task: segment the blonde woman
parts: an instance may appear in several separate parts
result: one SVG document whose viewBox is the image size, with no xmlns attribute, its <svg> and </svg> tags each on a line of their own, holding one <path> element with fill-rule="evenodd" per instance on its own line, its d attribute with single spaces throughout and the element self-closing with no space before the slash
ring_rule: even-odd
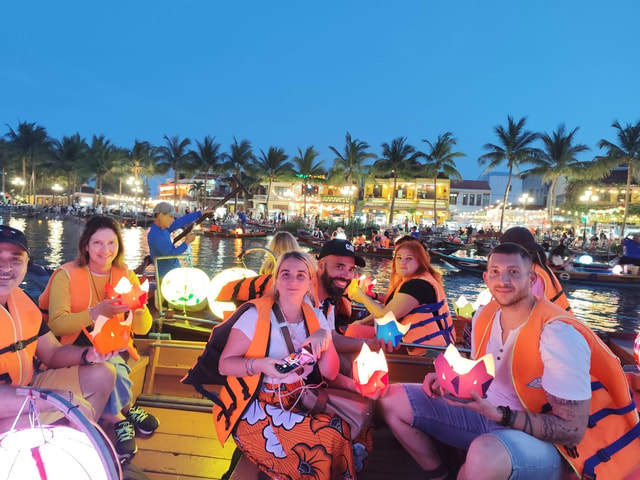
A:
<svg viewBox="0 0 640 480">
<path fill-rule="evenodd" d="M 273 290 L 266 295 L 251 301 L 252 306 L 239 317 L 232 329 L 219 361 L 219 371 L 228 378 L 220 396 L 224 409 L 216 405 L 213 412 L 219 439 L 223 441 L 230 433 L 247 458 L 271 478 L 288 478 L 292 479 L 313 478 L 325 480 L 355 478 L 357 467 L 362 465 L 362 459 L 354 459 L 354 450 L 366 455 L 367 447 L 363 441 L 350 439 L 349 425 L 339 417 L 326 413 L 308 414 L 298 410 L 298 397 L 315 368 L 308 364 L 287 372 L 282 371 L 283 359 L 290 355 L 287 336 L 296 352 L 308 347 L 321 375 L 330 381 L 338 375 L 339 361 L 331 336 L 330 327 L 321 312 L 311 307 L 312 283 L 315 273 L 315 263 L 307 253 L 294 251 L 283 254 L 277 262 Z"/>
</svg>

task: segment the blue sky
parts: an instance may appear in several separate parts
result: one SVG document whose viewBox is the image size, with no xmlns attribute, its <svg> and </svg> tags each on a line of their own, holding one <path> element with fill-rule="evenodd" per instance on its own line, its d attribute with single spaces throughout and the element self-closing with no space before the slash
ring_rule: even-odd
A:
<svg viewBox="0 0 640 480">
<path fill-rule="evenodd" d="M 580 126 L 576 140 L 593 148 L 583 159 L 598 155 L 597 143 L 601 138 L 617 141 L 611 123 L 617 119 L 623 124 L 640 121 L 639 68 L 638 60 L 640 4 L 637 0 L 603 1 L 399 1 L 218 1 L 210 0 L 99 2 L 22 0 L 3 4 L 0 34 L 0 133 L 24 121 L 40 123 L 55 139 L 78 132 L 89 141 L 93 134 L 103 134 L 118 146 L 131 147 L 135 139 L 162 144 L 164 134 L 201 140 L 210 133 L 227 150 L 234 137 L 250 139 L 257 153 L 272 146 L 282 147 L 292 158 L 299 148 L 315 145 L 328 167 L 333 161 L 330 145 L 342 150 L 346 131 L 371 145 L 371 152 L 381 154 L 380 144 L 404 135 L 418 149 L 427 148 L 422 139 L 433 140 L 448 130 L 458 139 L 458 150 L 468 154 L 457 166 L 466 179 L 476 179 L 482 169 L 476 164 L 485 143 L 496 141 L 493 126 L 506 123 L 508 115 L 526 117 L 529 130 L 552 132 L 562 122 L 570 129 Z"/>
</svg>

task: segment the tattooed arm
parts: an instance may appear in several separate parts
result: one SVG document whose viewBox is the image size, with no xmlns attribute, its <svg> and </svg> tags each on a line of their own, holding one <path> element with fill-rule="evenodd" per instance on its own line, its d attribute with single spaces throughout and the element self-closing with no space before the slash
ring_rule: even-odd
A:
<svg viewBox="0 0 640 480">
<path fill-rule="evenodd" d="M 547 442 L 560 444 L 567 447 L 574 447 L 582 440 L 587 427 L 590 405 L 590 399 L 577 401 L 568 400 L 553 396 L 547 392 L 547 398 L 552 408 L 550 413 L 540 414 L 529 413 L 524 411 L 512 411 L 510 427 L 521 431 Z M 465 406 L 481 413 L 491 420 L 499 423 L 502 419 L 502 412 L 495 407 L 485 399 L 472 392 L 472 396 L 475 401 Z"/>
</svg>

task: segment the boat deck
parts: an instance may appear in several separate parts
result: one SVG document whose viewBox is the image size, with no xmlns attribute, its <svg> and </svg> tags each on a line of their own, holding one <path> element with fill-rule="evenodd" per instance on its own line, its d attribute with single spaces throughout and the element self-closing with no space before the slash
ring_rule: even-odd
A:
<svg viewBox="0 0 640 480">
<path fill-rule="evenodd" d="M 152 407 L 144 407 L 160 419 L 160 426 L 153 436 L 145 437 L 137 436 L 138 451 L 132 463 L 144 470 L 150 480 L 177 480 L 220 479 L 227 470 L 235 447 L 233 440 L 228 440 L 223 449 L 220 445 L 216 436 L 211 413 Z M 374 443 L 375 453 L 366 466 L 366 470 L 357 477 L 364 480 L 386 480 L 390 478 L 397 480 L 408 480 L 418 478 L 423 471 L 398 443 L 388 428 L 374 425 Z"/>
</svg>

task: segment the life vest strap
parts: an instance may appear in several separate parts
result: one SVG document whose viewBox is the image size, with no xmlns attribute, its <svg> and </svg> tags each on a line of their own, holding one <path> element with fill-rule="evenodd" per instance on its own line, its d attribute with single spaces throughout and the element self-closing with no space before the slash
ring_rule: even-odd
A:
<svg viewBox="0 0 640 480">
<path fill-rule="evenodd" d="M 35 341 L 40 337 L 36 335 L 26 340 L 21 340 L 1 349 L 0 350 L 0 355 L 7 353 L 13 353 L 22 350 Z"/>
<path fill-rule="evenodd" d="M 447 345 L 451 343 L 452 333 L 453 326 L 450 326 L 438 331 L 420 338 L 413 341 L 413 343 L 420 344 L 426 343 L 430 340 L 439 336 L 444 336 L 447 343 Z"/>
<path fill-rule="evenodd" d="M 6 373 L 0 374 L 0 383 L 3 382 L 7 385 L 11 385 L 12 383 L 12 379 L 9 373 L 5 372 Z"/>
<path fill-rule="evenodd" d="M 625 406 L 620 408 L 604 408 L 596 412 L 589 416 L 588 428 L 594 428 L 598 422 L 604 418 L 610 415 L 623 415 L 630 412 L 636 410 L 636 404 L 632 399 L 631 402 Z"/>
<path fill-rule="evenodd" d="M 423 304 L 418 306 L 412 310 L 406 315 L 417 313 L 431 313 L 439 310 L 444 304 L 444 300 L 436 303 L 427 304 Z"/>
<path fill-rule="evenodd" d="M 640 423 L 638 423 L 618 439 L 607 446 L 599 450 L 591 457 L 585 461 L 583 469 L 583 479 L 592 480 L 596 480 L 595 469 L 600 463 L 609 461 L 612 457 L 614 455 L 640 436 Z"/>
</svg>

